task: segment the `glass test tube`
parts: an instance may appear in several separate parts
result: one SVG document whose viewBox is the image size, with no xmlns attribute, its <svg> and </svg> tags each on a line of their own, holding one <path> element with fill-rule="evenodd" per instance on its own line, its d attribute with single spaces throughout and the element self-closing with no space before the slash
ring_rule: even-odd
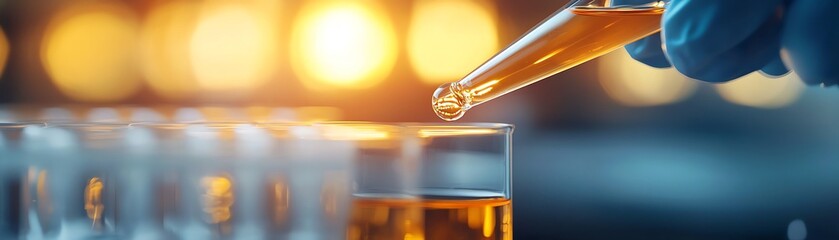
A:
<svg viewBox="0 0 839 240">
<path fill-rule="evenodd" d="M 119 143 L 126 125 L 120 124 L 84 124 L 62 123 L 60 124 L 46 124 L 46 128 L 27 128 L 22 143 L 22 148 L 27 156 L 27 168 L 21 196 L 21 208 L 22 214 L 20 235 L 30 239 L 108 238 L 115 236 L 115 223 L 114 218 L 116 210 L 114 181 L 112 171 L 114 165 L 120 160 L 122 148 Z"/>
<path fill-rule="evenodd" d="M 432 107 L 436 114 L 444 120 L 453 121 L 462 117 L 470 108 L 536 82 L 605 54 L 624 45 L 659 31 L 661 18 L 665 8 L 665 2 L 649 0 L 646 4 L 629 5 L 612 5 L 609 0 L 576 0 L 546 19 L 520 38 L 459 81 L 443 85 L 435 91 L 432 97 Z"/>
<path fill-rule="evenodd" d="M 41 123 L 0 123 L 0 197 L 0 229 L 0 239 L 12 239 L 16 236 L 20 235 L 20 229 L 21 221 L 26 211 L 21 206 L 27 203 L 21 202 L 20 196 L 25 192 L 24 185 L 28 160 L 21 147 L 24 135 L 27 129 L 41 128 L 45 125 Z"/>
</svg>

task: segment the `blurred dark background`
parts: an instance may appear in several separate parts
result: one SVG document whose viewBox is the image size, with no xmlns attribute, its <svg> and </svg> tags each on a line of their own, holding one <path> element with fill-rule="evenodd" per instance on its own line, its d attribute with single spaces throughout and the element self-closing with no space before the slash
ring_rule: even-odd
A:
<svg viewBox="0 0 839 240">
<path fill-rule="evenodd" d="M 81 1 L 42 0 L 36 1 L 0 1 L 0 25 L 4 33 L 0 51 L 4 67 L 0 81 L 0 121 L 45 117 L 51 109 L 66 109 L 77 118 L 86 118 L 72 109 L 142 107 L 161 110 L 196 107 L 209 120 L 224 120 L 217 113 L 225 109 L 321 106 L 307 109 L 335 119 L 375 121 L 439 121 L 430 109 L 429 96 L 438 85 L 456 80 L 563 5 L 566 1 L 299 1 L 248 0 L 244 1 Z M 517 239 L 797 239 L 839 239 L 839 165 L 837 149 L 839 112 L 835 105 L 839 98 L 836 89 L 804 86 L 794 73 L 774 80 L 755 73 L 729 83 L 714 85 L 687 79 L 671 69 L 654 69 L 632 61 L 623 51 L 617 51 L 471 110 L 462 122 L 505 122 L 517 125 L 514 143 L 514 231 Z"/>
</svg>

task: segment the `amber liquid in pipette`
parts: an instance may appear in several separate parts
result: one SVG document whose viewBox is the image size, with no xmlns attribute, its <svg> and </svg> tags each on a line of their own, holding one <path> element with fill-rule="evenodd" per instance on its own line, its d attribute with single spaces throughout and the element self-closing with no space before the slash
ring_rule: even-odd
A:
<svg viewBox="0 0 839 240">
<path fill-rule="evenodd" d="M 435 92 L 432 101 L 432 106 L 436 114 L 444 120 L 451 121 L 459 119 L 469 108 L 545 78 L 607 53 L 629 43 L 659 31 L 661 18 L 664 8 L 654 5 L 639 7 L 574 7 L 563 10 L 541 24 L 458 82 L 443 85 Z"/>
<path fill-rule="evenodd" d="M 492 198 L 461 200 L 419 200 L 368 198 L 361 198 L 354 201 L 350 226 L 347 233 L 347 239 L 352 240 L 435 239 L 488 240 L 512 240 L 512 205 L 510 199 Z"/>
</svg>

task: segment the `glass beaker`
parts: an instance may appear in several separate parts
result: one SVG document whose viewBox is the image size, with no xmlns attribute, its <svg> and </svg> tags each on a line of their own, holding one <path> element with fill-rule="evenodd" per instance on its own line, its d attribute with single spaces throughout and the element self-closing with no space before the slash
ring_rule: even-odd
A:
<svg viewBox="0 0 839 240">
<path fill-rule="evenodd" d="M 355 165 L 356 188 L 353 195 L 352 218 L 347 233 L 349 239 L 512 239 L 511 175 L 511 142 L 512 126 L 500 124 L 403 124 L 398 126 L 391 126 L 393 137 L 391 141 L 374 139 L 362 142 Z M 377 136 L 386 134 L 373 132 L 366 135 Z"/>
<path fill-rule="evenodd" d="M 570 3 L 540 23 L 506 48 L 491 58 L 459 81 L 443 85 L 435 91 L 432 97 L 432 107 L 436 114 L 444 120 L 451 121 L 461 118 L 470 108 L 536 82 L 605 54 L 624 45 L 659 31 L 661 19 L 667 1 L 649 0 L 578 0 Z"/>
</svg>

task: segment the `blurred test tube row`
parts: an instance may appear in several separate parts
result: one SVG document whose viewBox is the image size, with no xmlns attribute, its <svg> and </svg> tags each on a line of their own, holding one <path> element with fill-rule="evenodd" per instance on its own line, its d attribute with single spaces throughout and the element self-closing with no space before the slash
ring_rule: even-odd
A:
<svg viewBox="0 0 839 240">
<path fill-rule="evenodd" d="M 287 150 L 292 156 L 269 153 L 266 132 L 257 133 L 252 122 L 322 121 L 339 118 L 339 110 L 324 107 L 272 108 L 263 107 L 233 108 L 115 107 L 111 108 L 17 106 L 0 109 L 0 191 L 4 197 L 0 201 L 0 238 L 19 236 L 31 239 L 95 236 L 99 234 L 119 232 L 140 239 L 170 239 L 174 231 L 155 224 L 162 220 L 171 228 L 187 227 L 190 231 L 180 236 L 185 239 L 204 238 L 221 234 L 230 234 L 233 203 L 238 200 L 243 232 L 258 238 L 269 227 L 253 225 L 265 223 L 262 212 L 268 206 L 279 225 L 288 224 L 290 179 L 297 176 L 286 174 L 263 163 L 270 157 L 300 160 L 301 150 Z M 344 186 L 335 184 L 351 182 L 345 172 L 343 180 L 323 175 L 316 171 L 305 181 L 291 181 L 305 204 L 321 197 L 308 194 L 334 194 L 338 191 L 348 194 Z M 219 164 L 232 159 L 262 163 L 257 171 L 218 165 L 195 171 L 186 170 L 213 163 Z M 177 122 L 229 121 L 242 123 L 226 126 L 199 123 L 188 127 Z M 323 159 L 336 160 L 354 155 L 346 146 L 343 151 L 333 152 L 339 156 L 316 156 Z M 211 223 L 219 226 L 218 231 L 199 226 L 175 224 L 180 223 Z M 129 127 L 128 122 L 170 122 L 165 124 L 146 123 L 145 127 Z M 116 206 L 132 206 L 120 208 L 120 218 L 116 219 Z M 329 184 L 330 190 L 321 192 L 321 184 Z M 263 200 L 263 192 L 275 193 Z M 180 150 L 187 150 L 181 155 L 170 154 Z M 346 171 L 347 164 L 334 166 Z M 320 210 L 316 204 L 307 211 Z M 261 176 L 260 172 L 269 172 L 271 176 Z M 157 161 L 151 159 L 167 159 L 171 162 Z M 117 229 L 116 222 L 120 222 L 123 229 Z M 126 189 L 118 195 L 116 189 Z M 310 224 L 310 229 L 321 225 Z M 181 176 L 180 171 L 190 175 Z"/>
<path fill-rule="evenodd" d="M 0 123 L 29 122 L 62 122 L 67 123 L 72 122 L 113 123 L 150 122 L 184 123 L 197 122 L 312 122 L 342 120 L 342 114 L 340 110 L 330 107 L 250 107 L 240 108 L 218 107 L 175 107 L 171 106 L 159 107 L 144 107 L 126 106 L 104 107 L 75 106 L 45 107 L 26 105 L 16 105 L 5 107 L 0 107 Z"/>
<path fill-rule="evenodd" d="M 413 128 L 350 122 L 318 123 L 85 123 L 52 122 L 48 123 L 1 123 L 0 128 L 0 191 L 0 238 L 49 239 L 109 238 L 126 239 L 210 239 L 219 237 L 237 239 L 265 239 L 270 236 L 291 239 L 344 239 L 349 231 L 358 234 L 366 230 L 349 222 L 358 214 L 351 205 L 357 196 L 398 199 L 421 202 L 424 194 L 453 198 L 472 197 L 509 198 L 509 130 L 477 129 L 459 130 L 448 125 L 437 129 L 423 127 Z M 419 215 L 405 221 L 423 222 L 423 216 Z"/>
<path fill-rule="evenodd" d="M 415 102 L 425 104 L 430 91 L 397 91 L 429 88 L 460 78 L 535 23 L 507 13 L 517 11 L 549 14 L 551 6 L 557 8 L 563 4 L 535 3 L 528 5 L 486 0 L 456 1 L 420 0 L 409 2 L 371 1 L 175 1 L 14 1 L 3 4 L 6 34 L 0 36 L 0 66 L 11 61 L 3 80 L 8 88 L 16 90 L 1 98 L 8 102 L 62 102 L 71 101 L 89 103 L 160 102 L 189 103 L 279 103 L 295 105 L 299 103 L 330 104 L 347 96 L 353 96 L 350 102 L 377 102 L 379 106 L 394 108 Z M 654 106 L 675 103 L 690 96 L 698 85 L 673 70 L 656 70 L 632 61 L 624 52 L 617 51 L 599 60 L 598 79 L 607 96 L 626 106 Z M 736 104 L 762 108 L 781 107 L 795 101 L 803 88 L 793 73 L 781 81 L 760 81 L 766 77 L 753 73 L 734 83 L 715 86 L 722 98 Z M 395 92 L 402 93 L 403 101 L 378 101 L 390 97 Z M 390 91 L 362 91 L 369 89 L 386 89 Z"/>
<path fill-rule="evenodd" d="M 237 239 L 261 239 L 272 231 L 295 229 L 286 233 L 312 236 L 292 239 L 315 239 L 327 236 L 343 234 L 343 225 L 319 223 L 346 219 L 348 207 L 340 207 L 346 212 L 327 211 L 326 203 L 312 200 L 342 198 L 333 202 L 348 202 L 350 175 L 348 161 L 355 153 L 350 141 L 279 142 L 272 139 L 271 134 L 282 134 L 278 128 L 258 128 L 251 124 L 196 124 L 192 125 L 162 124 L 131 126 L 120 124 L 33 124 L 3 124 L 0 148 L 3 196 L 0 223 L 2 238 L 18 236 L 30 239 L 61 239 L 103 236 L 114 237 L 118 233 L 126 239 L 208 239 L 214 236 L 233 236 Z M 314 144 L 324 151 L 317 153 L 311 148 L 300 148 L 286 144 Z M 288 169 L 311 169 L 304 172 L 295 172 Z M 306 132 L 305 127 L 299 125 L 296 130 Z M 293 217 L 304 220 L 288 221 Z M 335 225 L 340 229 L 327 229 Z"/>
</svg>

